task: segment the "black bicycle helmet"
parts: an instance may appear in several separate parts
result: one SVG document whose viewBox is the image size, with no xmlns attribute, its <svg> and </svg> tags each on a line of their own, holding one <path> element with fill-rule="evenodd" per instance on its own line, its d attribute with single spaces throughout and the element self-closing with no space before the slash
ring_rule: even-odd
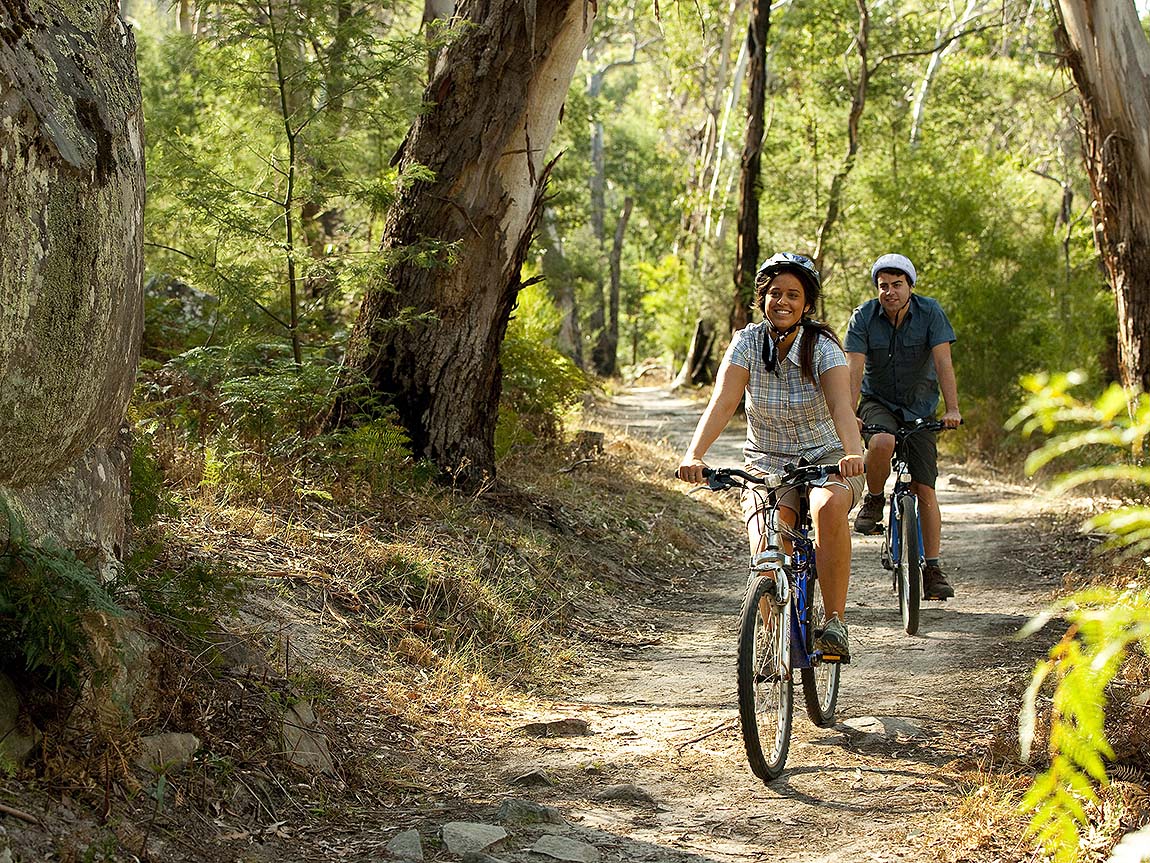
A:
<svg viewBox="0 0 1150 863">
<path fill-rule="evenodd" d="M 816 307 L 821 291 L 821 278 L 812 260 L 805 256 L 793 253 L 783 252 L 772 256 L 761 265 L 756 275 L 755 283 L 759 290 L 758 303 L 761 309 L 763 302 L 762 289 L 771 277 L 781 272 L 792 272 L 804 282 L 806 305 L 811 308 Z"/>
</svg>

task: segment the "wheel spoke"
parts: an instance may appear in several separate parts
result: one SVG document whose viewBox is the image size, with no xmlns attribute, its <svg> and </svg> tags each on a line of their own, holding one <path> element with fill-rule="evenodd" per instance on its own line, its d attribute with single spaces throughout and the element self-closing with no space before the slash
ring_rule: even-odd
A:
<svg viewBox="0 0 1150 863">
<path fill-rule="evenodd" d="M 746 599 L 741 617 L 738 666 L 740 720 L 749 763 L 754 773 L 765 781 L 777 777 L 781 772 L 789 745 L 791 712 L 791 683 L 784 676 L 781 650 L 789 647 L 786 625 L 788 608 L 781 608 L 764 599 L 769 589 L 770 579 L 760 578 L 753 582 Z"/>
</svg>

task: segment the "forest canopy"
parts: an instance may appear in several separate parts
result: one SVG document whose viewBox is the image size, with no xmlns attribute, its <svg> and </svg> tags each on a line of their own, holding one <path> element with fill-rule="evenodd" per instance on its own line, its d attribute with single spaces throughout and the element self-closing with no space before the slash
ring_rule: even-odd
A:
<svg viewBox="0 0 1150 863">
<path fill-rule="evenodd" d="M 1004 445 L 1002 422 L 1019 406 L 1019 377 L 1052 366 L 1082 368 L 1098 390 L 1115 377 L 1114 301 L 1094 247 L 1090 187 L 1081 165 L 1077 103 L 1054 50 L 1051 12 L 1029 3 L 986 4 L 971 0 L 965 6 L 876 3 L 869 11 L 865 60 L 860 60 L 856 3 L 777 3 L 771 11 L 759 217 L 761 252 L 814 250 L 837 173 L 843 175 L 836 219 L 822 240 L 825 317 L 840 330 L 854 306 L 870 296 L 869 263 L 895 249 L 917 263 L 920 292 L 942 300 L 958 334 L 954 356 L 967 422 L 962 445 L 992 452 Z M 379 251 L 388 208 L 419 175 L 394 168 L 403 137 L 436 94 L 425 91 L 431 59 L 456 33 L 421 19 L 425 4 L 295 0 L 261 5 L 236 0 L 200 6 L 132 1 L 126 10 L 138 39 L 147 124 L 147 374 L 177 374 L 194 388 L 241 391 L 250 386 L 283 404 L 265 405 L 262 420 L 250 399 L 232 397 L 185 427 L 226 450 L 255 429 L 260 449 L 291 446 L 320 433 L 359 304 L 397 258 L 450 267 L 452 250 L 430 237 Z M 571 392 L 607 369 L 627 378 L 642 367 L 676 372 L 700 317 L 720 333 L 714 350 L 721 351 L 732 302 L 742 127 L 745 123 L 747 0 L 700 0 L 696 3 L 603 2 L 571 85 L 550 154 L 558 157 L 523 270 L 524 282 L 541 277 L 543 290 L 521 291 L 505 348 L 499 449 L 554 431 Z M 846 158 L 860 62 L 866 62 L 866 99 L 853 156 Z M 382 409 L 373 414 L 376 432 L 399 446 L 404 434 Z M 409 326 L 402 311 L 388 326 Z"/>
</svg>

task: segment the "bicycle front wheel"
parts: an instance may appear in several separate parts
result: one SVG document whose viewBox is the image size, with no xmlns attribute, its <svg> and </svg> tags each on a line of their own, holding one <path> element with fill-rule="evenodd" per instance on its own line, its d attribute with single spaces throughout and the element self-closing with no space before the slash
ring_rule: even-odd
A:
<svg viewBox="0 0 1150 863">
<path fill-rule="evenodd" d="M 912 494 L 905 494 L 899 499 L 900 515 L 899 524 L 901 553 L 898 568 L 898 587 L 900 610 L 905 632 L 909 635 L 915 635 L 919 629 L 920 608 L 922 592 L 920 535 L 917 498 Z"/>
<path fill-rule="evenodd" d="M 808 717 L 817 727 L 829 727 L 833 725 L 840 680 L 840 664 L 836 662 L 813 661 L 811 667 L 801 669 L 801 680 Z M 807 653 L 813 653 L 814 628 L 825 619 L 825 609 L 820 587 L 816 574 L 812 573 L 806 580 L 806 607 L 809 613 Z"/>
<path fill-rule="evenodd" d="M 760 576 L 753 579 L 748 588 L 741 613 L 737 662 L 737 684 L 740 724 L 749 764 L 753 773 L 765 782 L 781 776 L 789 747 L 792 723 L 793 694 L 792 683 L 787 674 L 789 647 L 789 604 L 781 607 L 773 601 L 774 584 L 772 579 Z"/>
</svg>

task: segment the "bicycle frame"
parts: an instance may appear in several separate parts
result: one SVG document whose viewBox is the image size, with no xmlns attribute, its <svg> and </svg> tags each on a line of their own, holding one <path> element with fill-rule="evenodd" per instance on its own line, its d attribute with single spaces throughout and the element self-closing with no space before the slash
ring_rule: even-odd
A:
<svg viewBox="0 0 1150 863">
<path fill-rule="evenodd" d="M 918 631 L 923 590 L 922 575 L 925 561 L 923 532 L 918 499 L 909 467 L 908 439 L 917 432 L 942 430 L 944 426 L 940 421 L 920 420 L 911 425 L 893 431 L 876 425 L 863 425 L 862 432 L 866 434 L 886 433 L 894 436 L 895 446 L 891 461 L 895 482 L 889 498 L 885 534 L 880 551 L 880 560 L 883 566 L 891 572 L 893 590 L 898 595 L 904 630 L 912 636 Z"/>
<path fill-rule="evenodd" d="M 817 577 L 816 555 L 811 533 L 812 528 L 806 489 L 801 489 L 799 510 L 794 528 L 788 525 L 780 518 L 779 493 L 795 486 L 779 484 L 773 477 L 765 481 L 737 471 L 731 473 L 751 479 L 762 487 L 751 489 L 758 499 L 755 515 L 763 520 L 764 550 L 751 556 L 750 572 L 771 577 L 776 587 L 774 602 L 783 608 L 788 623 L 783 629 L 789 633 L 789 650 L 779 652 L 786 658 L 785 677 L 792 680 L 793 670 L 813 668 L 821 659 L 821 652 L 807 649 L 813 644 L 811 610 L 807 605 L 807 581 Z M 785 540 L 791 543 L 791 553 L 786 553 L 782 544 Z"/>
<path fill-rule="evenodd" d="M 892 472 L 897 478 L 888 502 L 887 552 L 889 559 L 889 568 L 894 573 L 893 578 L 898 579 L 898 568 L 902 561 L 903 554 L 901 524 L 902 500 L 907 495 L 915 496 L 908 463 L 901 453 L 904 437 L 896 446 L 896 453 L 892 461 Z M 918 540 L 917 546 L 920 550 L 924 547 L 920 520 L 917 526 Z"/>
<path fill-rule="evenodd" d="M 907 441 L 913 434 L 923 431 L 943 431 L 946 427 L 939 421 L 920 419 L 912 425 L 893 431 L 877 425 L 866 425 L 861 429 L 864 434 L 886 433 L 895 436 L 895 449 L 891 459 L 892 473 L 895 477 L 895 483 L 887 503 L 888 513 L 887 521 L 886 546 L 883 550 L 883 567 L 893 571 L 897 583 L 898 568 L 902 562 L 901 525 L 902 502 L 906 495 L 915 495 L 906 449 Z M 918 550 L 924 549 L 920 520 L 917 526 Z"/>
<path fill-rule="evenodd" d="M 766 783 L 779 776 L 784 768 L 791 737 L 795 677 L 799 676 L 809 719 L 821 728 L 833 725 L 839 684 L 839 663 L 849 657 L 824 656 L 813 648 L 814 611 L 822 602 L 817 575 L 809 509 L 805 494 L 801 496 L 794 528 L 781 518 L 779 500 L 788 489 L 804 490 L 811 482 L 837 472 L 837 466 L 816 466 L 788 467 L 783 474 L 760 477 L 735 469 L 704 470 L 707 486 L 713 491 L 738 485 L 755 495 L 754 517 L 761 528 L 761 549 L 751 555 L 749 576 L 739 618 L 736 675 L 740 725 L 751 771 Z"/>
</svg>

